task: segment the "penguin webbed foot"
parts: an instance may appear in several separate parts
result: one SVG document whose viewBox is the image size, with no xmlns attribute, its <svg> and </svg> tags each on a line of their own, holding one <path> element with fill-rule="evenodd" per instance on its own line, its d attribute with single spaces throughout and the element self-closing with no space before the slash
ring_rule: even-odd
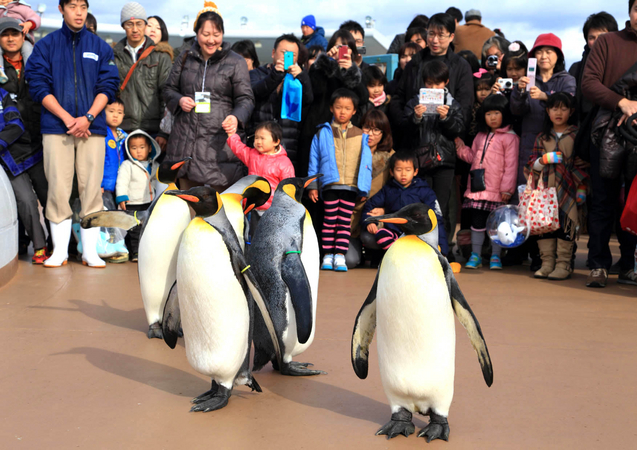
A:
<svg viewBox="0 0 637 450">
<path fill-rule="evenodd" d="M 219 385 L 213 380 L 212 379 L 211 389 L 200 395 L 196 397 L 191 400 L 191 403 L 195 404 L 199 404 L 204 402 L 212 398 L 217 392 L 219 388 Z"/>
<path fill-rule="evenodd" d="M 255 378 L 253 377 L 251 377 L 249 381 L 246 384 L 246 386 L 250 387 L 253 392 L 256 391 L 260 393 L 262 392 L 262 389 Z"/>
<path fill-rule="evenodd" d="M 402 407 L 397 413 L 392 414 L 391 420 L 380 428 L 376 433 L 376 435 L 386 435 L 388 440 L 402 434 L 407 437 L 415 432 L 415 426 L 412 421 L 412 413 Z"/>
<path fill-rule="evenodd" d="M 310 363 L 304 363 L 292 361 L 289 363 L 283 363 L 280 372 L 282 375 L 297 376 L 311 376 L 323 374 L 328 374 L 325 372 L 320 370 L 316 370 L 308 369 L 308 366 L 314 366 Z"/>
<path fill-rule="evenodd" d="M 228 403 L 229 398 L 231 394 L 231 390 L 227 389 L 222 385 L 218 385 L 217 392 L 210 398 L 200 403 L 193 406 L 190 410 L 190 412 L 208 412 L 217 410 L 225 407 Z"/>
<path fill-rule="evenodd" d="M 436 439 L 440 439 L 448 441 L 449 437 L 450 429 L 446 418 L 437 414 L 432 411 L 430 414 L 430 421 L 428 425 L 421 429 L 422 430 L 418 433 L 418 437 L 424 437 L 428 443 Z"/>
<path fill-rule="evenodd" d="M 159 322 L 155 322 L 149 326 L 149 331 L 148 329 L 147 335 L 148 339 L 152 339 L 155 338 L 159 339 L 163 339 L 163 336 L 161 324 Z"/>
</svg>

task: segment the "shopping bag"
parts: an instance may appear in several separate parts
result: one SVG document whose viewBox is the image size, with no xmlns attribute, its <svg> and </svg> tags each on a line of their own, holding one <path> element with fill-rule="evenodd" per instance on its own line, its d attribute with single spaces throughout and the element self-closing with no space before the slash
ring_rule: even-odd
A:
<svg viewBox="0 0 637 450">
<path fill-rule="evenodd" d="M 281 110 L 281 118 L 291 120 L 297 122 L 301 122 L 302 102 L 302 85 L 300 81 L 290 74 L 286 74 L 283 85 L 283 94 Z"/>
<path fill-rule="evenodd" d="M 626 231 L 637 235 L 637 180 L 634 180 L 625 203 L 622 215 L 620 220 L 621 228 Z"/>
<path fill-rule="evenodd" d="M 560 228 L 559 217 L 559 209 L 555 187 L 545 188 L 541 175 L 537 185 L 537 188 L 533 189 L 533 175 L 530 173 L 526 188 L 520 200 L 519 207 L 519 220 L 521 226 L 527 226 L 530 230 L 530 235 L 538 235 L 547 234 L 555 231 Z"/>
</svg>

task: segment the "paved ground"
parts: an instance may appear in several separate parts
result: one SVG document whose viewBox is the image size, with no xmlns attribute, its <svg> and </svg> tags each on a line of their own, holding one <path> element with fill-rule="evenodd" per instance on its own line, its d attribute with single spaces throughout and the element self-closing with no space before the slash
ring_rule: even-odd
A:
<svg viewBox="0 0 637 450">
<path fill-rule="evenodd" d="M 189 399 L 208 389 L 209 381 L 189 368 L 182 344 L 172 351 L 160 340 L 148 340 L 134 264 L 109 265 L 106 270 L 90 270 L 74 262 L 57 271 L 34 267 L 23 258 L 16 279 L 0 290 L 0 329 L 5 339 L 0 351 L 0 449 L 261 448 L 265 449 L 384 448 L 420 448 L 427 445 L 423 439 L 399 437 L 389 441 L 373 434 L 391 416 L 380 382 L 375 347 L 370 356 L 370 374 L 367 380 L 358 380 L 350 366 L 349 349 L 353 320 L 373 280 L 374 271 L 362 268 L 345 274 L 325 273 L 321 277 L 316 340 L 300 360 L 309 361 L 330 374 L 311 378 L 285 378 L 267 368 L 255 376 L 265 391 L 255 395 L 246 388 L 237 388 L 226 409 L 206 414 L 189 412 Z M 637 446 L 637 402 L 637 287 L 621 287 L 613 279 L 607 289 L 593 290 L 584 287 L 583 254 L 579 255 L 575 277 L 563 283 L 533 280 L 525 266 L 496 273 L 462 271 L 457 277 L 483 328 L 493 361 L 495 378 L 491 389 L 484 384 L 477 359 L 462 327 L 458 325 L 456 392 L 449 419 L 451 430 L 450 442 L 435 441 L 428 448 L 465 449 L 628 449 Z M 426 422 L 416 417 L 418 429 Z"/>
</svg>

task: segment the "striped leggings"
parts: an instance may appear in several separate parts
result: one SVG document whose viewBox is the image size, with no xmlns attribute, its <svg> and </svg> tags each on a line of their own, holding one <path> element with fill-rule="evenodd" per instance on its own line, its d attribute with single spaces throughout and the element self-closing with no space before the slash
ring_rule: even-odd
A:
<svg viewBox="0 0 637 450">
<path fill-rule="evenodd" d="M 378 246 L 384 250 L 386 250 L 397 240 L 398 236 L 395 232 L 386 228 L 379 228 L 377 233 L 375 236 Z"/>
<path fill-rule="evenodd" d="M 344 190 L 328 190 L 323 191 L 323 196 L 325 212 L 322 233 L 322 249 L 325 254 L 346 254 L 348 250 L 351 233 L 351 221 L 357 195 L 356 192 Z"/>
</svg>

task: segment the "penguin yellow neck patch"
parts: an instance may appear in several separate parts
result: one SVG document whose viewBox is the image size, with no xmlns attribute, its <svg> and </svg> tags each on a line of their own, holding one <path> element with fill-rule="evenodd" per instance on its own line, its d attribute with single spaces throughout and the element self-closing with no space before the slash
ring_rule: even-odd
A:
<svg viewBox="0 0 637 450">
<path fill-rule="evenodd" d="M 295 186 L 291 184 L 288 184 L 283 187 L 283 191 L 293 199 L 296 201 L 296 188 Z"/>
</svg>

